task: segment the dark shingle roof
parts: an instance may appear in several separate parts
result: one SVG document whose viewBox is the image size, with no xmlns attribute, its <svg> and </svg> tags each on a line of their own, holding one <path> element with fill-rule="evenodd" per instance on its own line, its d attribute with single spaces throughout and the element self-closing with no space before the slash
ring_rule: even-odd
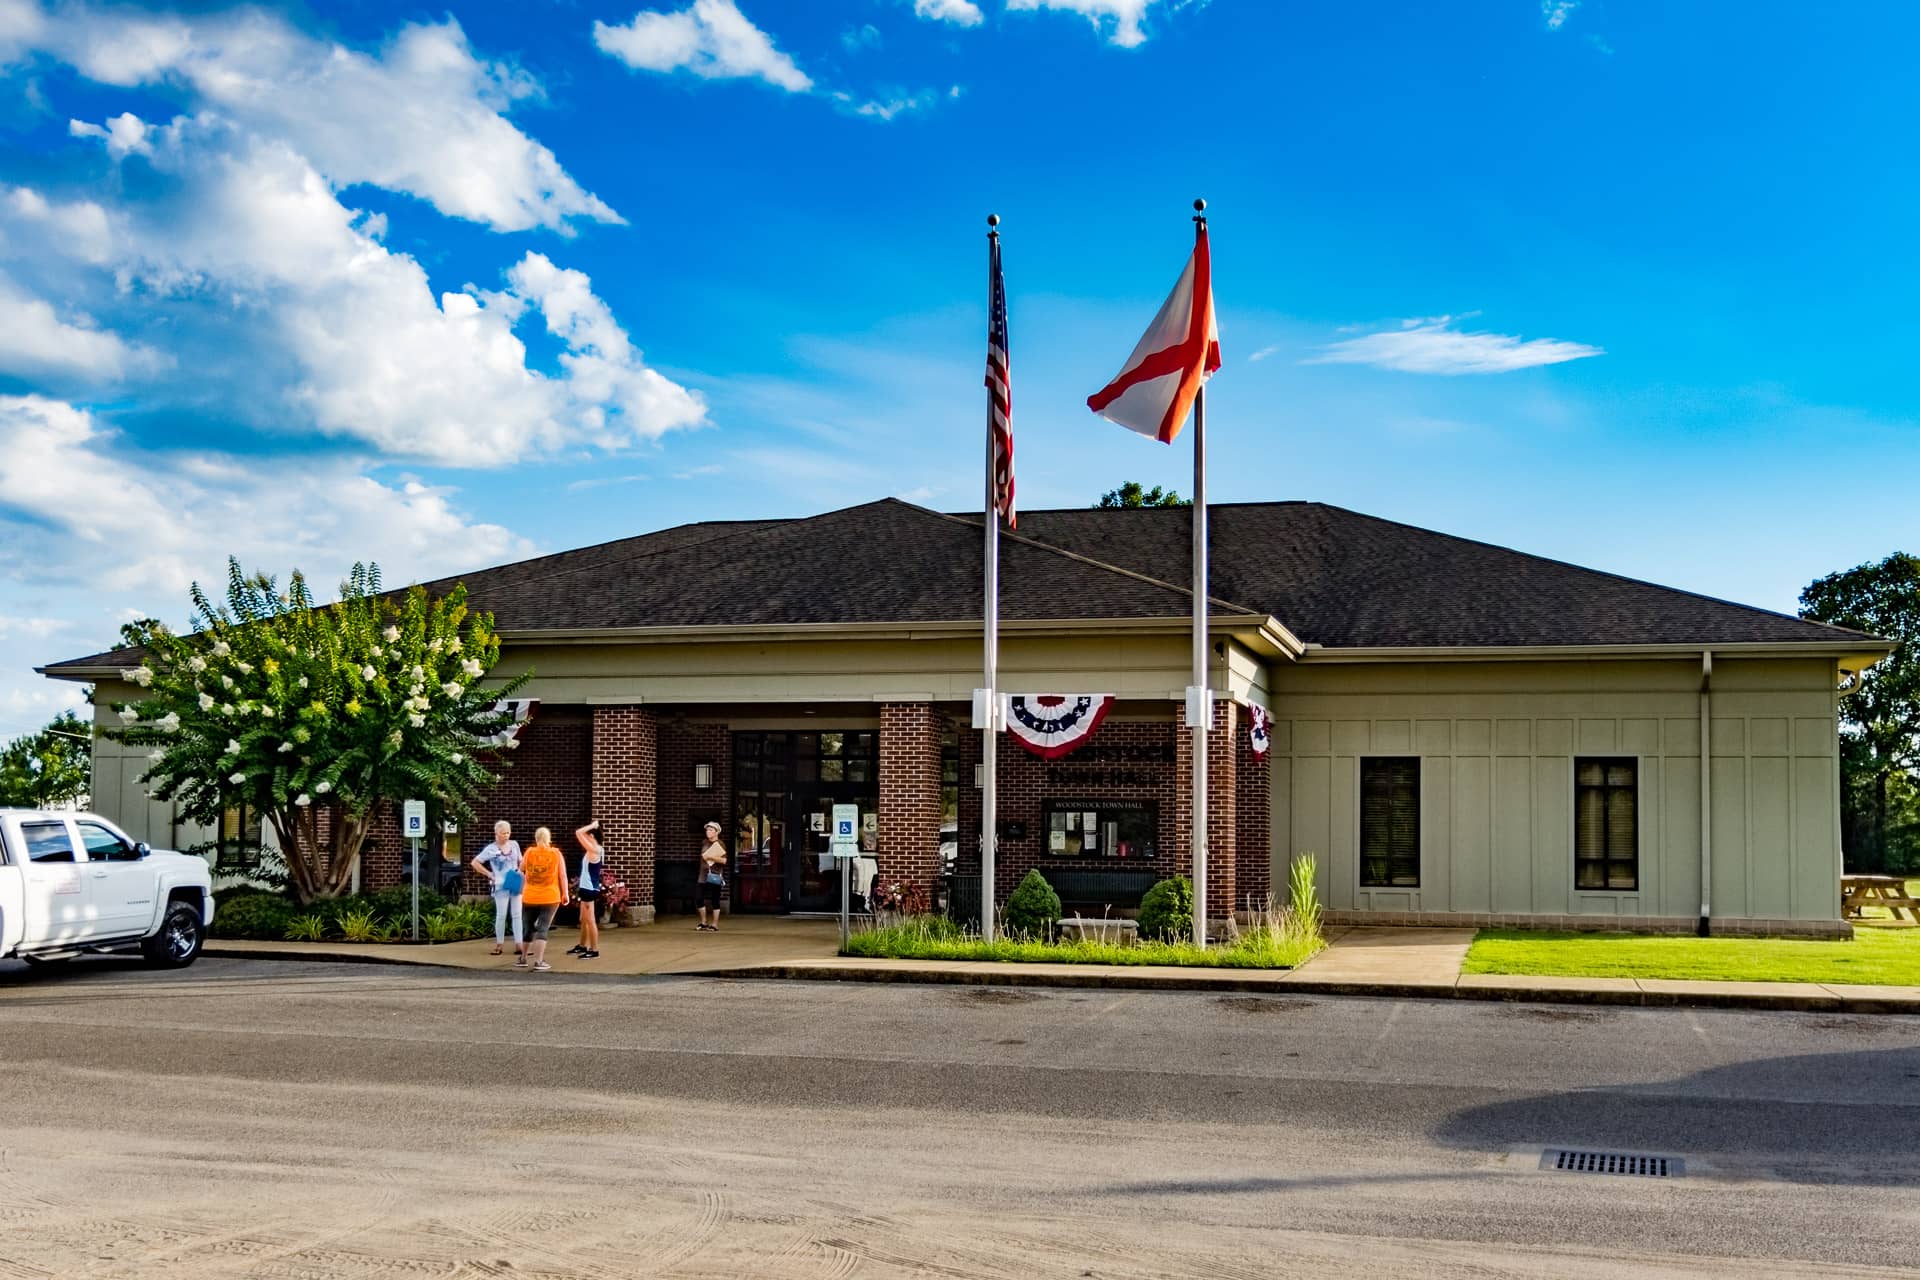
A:
<svg viewBox="0 0 1920 1280">
<path fill-rule="evenodd" d="M 1327 647 L 1483 647 L 1858 642 L 1872 637 L 1315 503 L 1220 504 L 1210 508 L 1210 612 L 1277 618 L 1304 641 Z M 464 580 L 472 607 L 492 612 L 504 631 L 846 623 L 965 622 L 980 618 L 983 583 L 978 515 L 945 515 L 890 498 L 802 519 L 697 523 L 427 583 L 436 592 Z M 1189 615 L 1190 527 L 1187 509 L 1067 509 L 1022 512 L 1018 534 L 1002 536 L 1001 617 L 1009 621 L 1176 619 Z M 45 671 L 130 665 L 140 652 L 125 649 L 51 665 Z"/>
<path fill-rule="evenodd" d="M 1270 613 L 1305 641 L 1329 647 L 1469 647 L 1851 642 L 1866 638 L 1858 633 L 1316 503 L 1286 502 L 1209 506 L 1209 593 Z M 1178 582 L 1190 572 L 1190 523 L 1186 509 L 1076 510 L 1023 512 L 1020 529 L 1034 538 L 1118 565 L 1141 568 Z"/>
</svg>

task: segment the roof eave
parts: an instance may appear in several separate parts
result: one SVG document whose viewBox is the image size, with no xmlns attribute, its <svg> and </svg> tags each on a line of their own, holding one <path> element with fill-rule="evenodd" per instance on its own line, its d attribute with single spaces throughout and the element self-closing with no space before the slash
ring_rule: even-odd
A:
<svg viewBox="0 0 1920 1280">
<path fill-rule="evenodd" d="M 1406 646 L 1326 647 L 1310 643 L 1300 660 L 1321 663 L 1368 663 L 1422 661 L 1447 662 L 1485 660 L 1541 661 L 1560 659 L 1601 659 L 1624 660 L 1690 657 L 1706 651 L 1729 657 L 1818 657 L 1833 660 L 1846 670 L 1865 670 L 1892 652 L 1897 644 L 1875 638 L 1850 638 L 1832 641 L 1702 642 L 1688 643 L 1485 646 Z"/>
<path fill-rule="evenodd" d="M 769 639 L 844 639 L 909 640 L 979 637 L 983 624 L 978 620 L 936 620 L 932 621 L 787 623 L 597 628 L 502 629 L 497 633 L 504 644 L 622 644 L 763 642 Z M 1190 618 L 1151 618 L 1001 620 L 1000 632 L 1033 635 L 1084 635 L 1095 628 L 1102 633 L 1169 634 L 1189 631 Z M 1271 619 L 1238 613 L 1213 615 L 1209 627 L 1222 633 L 1259 634 L 1279 625 Z"/>
</svg>

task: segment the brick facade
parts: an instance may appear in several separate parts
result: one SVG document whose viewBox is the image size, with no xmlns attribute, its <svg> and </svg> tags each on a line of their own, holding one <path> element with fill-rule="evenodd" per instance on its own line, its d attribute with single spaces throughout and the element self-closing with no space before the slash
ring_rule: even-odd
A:
<svg viewBox="0 0 1920 1280">
<path fill-rule="evenodd" d="M 702 830 L 707 820 L 721 821 L 723 834 L 731 829 L 729 810 L 732 792 L 732 736 L 726 724 L 698 723 L 669 719 L 659 725 L 656 840 L 659 861 L 695 862 L 703 842 Z M 694 765 L 707 762 L 713 769 L 713 784 L 710 790 L 698 791 L 693 788 Z"/>
<path fill-rule="evenodd" d="M 1207 878 L 1209 918 L 1221 918 L 1239 908 L 1236 870 L 1237 828 L 1237 750 L 1236 730 L 1241 718 L 1237 704 L 1223 700 L 1215 702 L 1212 726 L 1208 739 L 1207 818 L 1208 871 Z M 1176 754 L 1176 818 L 1174 835 L 1182 874 L 1191 874 L 1192 799 L 1189 779 L 1193 734 L 1180 722 L 1175 728 Z"/>
<path fill-rule="evenodd" d="M 931 896 L 940 867 L 939 849 L 941 818 L 941 737 L 946 724 L 945 716 L 929 703 L 888 703 L 881 706 L 878 752 L 879 803 L 876 848 L 879 877 L 917 882 Z"/>
<path fill-rule="evenodd" d="M 625 881 L 630 891 L 629 913 L 641 924 L 652 920 L 654 915 L 655 864 L 658 847 L 658 808 L 656 804 L 660 730 L 655 716 L 648 710 L 632 706 L 593 707 L 590 734 L 590 804 L 592 815 L 600 820 L 610 874 Z"/>
<path fill-rule="evenodd" d="M 1023 823 L 1024 836 L 1000 838 L 996 860 L 996 900 L 1002 902 L 1028 871 L 1036 867 L 1062 865 L 1068 861 L 1045 855 L 1045 803 L 1050 799 L 1085 799 L 1091 801 L 1151 801 L 1157 812 L 1156 857 L 1133 865 L 1170 875 L 1188 868 L 1186 853 L 1175 838 L 1178 782 L 1174 728 L 1171 721 L 1120 721 L 1109 718 L 1080 749 L 1053 761 L 1042 760 L 1005 735 L 998 750 L 998 817 L 1001 824 Z M 982 791 L 972 783 L 982 757 L 980 732 L 969 729 L 959 730 L 961 759 L 959 838 L 961 869 L 978 873 Z"/>
<path fill-rule="evenodd" d="M 1243 913 L 1250 908 L 1264 910 L 1269 894 L 1286 894 L 1286 884 L 1273 884 L 1271 837 L 1271 752 L 1263 759 L 1253 755 L 1244 712 L 1237 728 L 1236 874 L 1238 899 L 1235 908 Z"/>
</svg>

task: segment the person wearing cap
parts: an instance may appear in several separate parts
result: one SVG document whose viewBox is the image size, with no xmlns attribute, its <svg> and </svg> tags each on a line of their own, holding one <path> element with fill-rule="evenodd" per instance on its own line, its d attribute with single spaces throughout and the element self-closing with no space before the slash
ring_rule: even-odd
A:
<svg viewBox="0 0 1920 1280">
<path fill-rule="evenodd" d="M 710 820 L 705 826 L 706 843 L 700 855 L 698 931 L 717 931 L 726 884 L 727 853 L 720 841 L 721 823 Z"/>
</svg>

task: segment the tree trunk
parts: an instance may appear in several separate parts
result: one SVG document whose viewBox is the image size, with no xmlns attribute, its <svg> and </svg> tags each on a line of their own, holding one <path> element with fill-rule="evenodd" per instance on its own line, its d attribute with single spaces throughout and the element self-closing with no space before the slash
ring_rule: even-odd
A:
<svg viewBox="0 0 1920 1280">
<path fill-rule="evenodd" d="M 302 904 L 342 896 L 350 886 L 366 839 L 372 827 L 372 810 L 355 814 L 338 805 L 310 806 L 270 812 L 268 819 L 278 837 L 295 894 Z M 321 838 L 322 814 L 327 821 L 326 839 Z"/>
<path fill-rule="evenodd" d="M 1887 834 L 1887 821 L 1889 802 L 1890 769 L 1882 769 L 1878 774 L 1876 780 L 1874 845 L 1875 849 L 1875 872 L 1885 872 L 1889 865 L 1889 854 Z"/>
</svg>

